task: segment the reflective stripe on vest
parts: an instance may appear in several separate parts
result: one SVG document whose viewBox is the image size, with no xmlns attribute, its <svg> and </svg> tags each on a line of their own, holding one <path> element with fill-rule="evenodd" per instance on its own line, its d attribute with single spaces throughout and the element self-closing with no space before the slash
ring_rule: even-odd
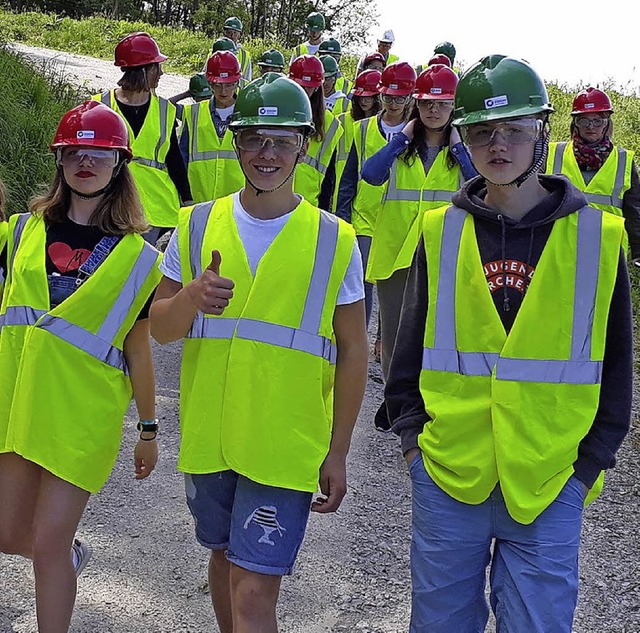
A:
<svg viewBox="0 0 640 633">
<path fill-rule="evenodd" d="M 320 327 L 327 287 L 337 246 L 339 226 L 337 220 L 323 213 L 319 213 L 319 230 L 313 269 L 299 329 L 268 322 L 245 318 L 206 318 L 202 312 L 198 313 L 186 338 L 204 338 L 225 339 L 240 338 L 305 352 L 322 358 L 335 365 L 337 352 L 331 340 L 318 334 Z M 190 220 L 190 267 L 194 279 L 201 275 L 201 251 L 208 219 L 214 202 L 197 204 L 193 209 Z M 327 248 L 331 256 L 318 257 Z"/>
<path fill-rule="evenodd" d="M 209 151 L 200 151 L 198 144 L 198 123 L 200 107 L 195 105 L 190 108 L 191 116 L 190 120 L 191 124 L 191 130 L 189 130 L 191 137 L 191 144 L 189 156 L 189 162 L 193 162 L 209 160 L 217 160 L 218 158 L 227 159 L 236 159 L 237 157 L 234 151 L 220 149 Z"/>
<path fill-rule="evenodd" d="M 612 194 L 608 195 L 590 193 L 586 191 L 583 192 L 587 200 L 591 204 L 599 204 L 611 206 L 622 209 L 623 203 L 622 197 L 623 197 L 628 156 L 625 149 L 619 147 L 617 150 L 618 157 L 617 168 Z M 553 164 L 553 174 L 562 174 L 562 164 L 565 151 L 573 151 L 572 147 L 568 148 L 569 143 L 565 142 L 559 142 L 556 146 Z"/>
<path fill-rule="evenodd" d="M 429 202 L 440 201 L 444 203 L 451 202 L 454 191 L 435 190 L 399 189 L 397 186 L 397 173 L 398 163 L 400 159 L 395 159 L 391 168 L 385 201 L 402 201 L 417 202 L 424 201 Z"/>
<path fill-rule="evenodd" d="M 456 349 L 455 314 L 456 276 L 462 231 L 467 213 L 452 206 L 445 215 L 441 249 L 441 258 L 436 306 L 434 348 L 425 347 L 423 353 L 423 369 L 478 376 L 490 376 L 495 366 L 497 380 L 570 384 L 599 384 L 602 371 L 602 362 L 590 360 L 591 340 L 595 307 L 601 244 L 602 213 L 586 207 L 579 211 L 578 220 L 576 277 L 570 360 L 551 360 L 504 358 L 495 353 L 463 352 Z"/>
<path fill-rule="evenodd" d="M 327 149 L 331 144 L 339 128 L 340 124 L 338 119 L 334 117 L 332 122 L 319 149 L 316 158 L 308 154 L 305 157 L 304 162 L 315 169 L 324 176 L 326 174 L 328 167 L 321 163 L 321 161 Z"/>
</svg>

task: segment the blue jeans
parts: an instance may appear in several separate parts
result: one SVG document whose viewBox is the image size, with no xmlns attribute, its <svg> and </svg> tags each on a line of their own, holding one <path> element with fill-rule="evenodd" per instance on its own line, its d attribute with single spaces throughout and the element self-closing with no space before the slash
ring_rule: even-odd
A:
<svg viewBox="0 0 640 633">
<path fill-rule="evenodd" d="M 436 485 L 425 470 L 422 455 L 418 454 L 410 464 L 413 501 L 411 565 L 412 577 L 412 609 L 410 633 L 483 633 L 488 619 L 489 609 L 485 597 L 485 569 L 490 565 L 491 607 L 496 617 L 498 633 L 571 633 L 578 592 L 578 556 L 584 495 L 581 483 L 572 476 L 554 502 L 530 525 L 520 524 L 510 517 L 498 485 L 486 501 L 478 505 L 465 504 L 454 499 Z"/>
</svg>

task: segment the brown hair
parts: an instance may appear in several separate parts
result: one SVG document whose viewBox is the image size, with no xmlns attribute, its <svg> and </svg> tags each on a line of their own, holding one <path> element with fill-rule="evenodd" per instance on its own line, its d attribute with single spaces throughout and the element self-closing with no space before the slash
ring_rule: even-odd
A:
<svg viewBox="0 0 640 633">
<path fill-rule="evenodd" d="M 351 103 L 352 103 L 351 111 L 353 120 L 357 121 L 367 117 L 376 116 L 381 110 L 382 106 L 379 95 L 374 97 L 374 103 L 372 109 L 367 113 L 362 108 L 359 101 L 361 97 L 357 95 L 353 95 Z"/>
<path fill-rule="evenodd" d="M 6 220 L 6 206 L 7 198 L 6 189 L 2 181 L 0 181 L 0 221 Z"/>
<path fill-rule="evenodd" d="M 149 228 L 134 181 L 128 166 L 124 163 L 114 178 L 109 189 L 100 202 L 91 217 L 91 224 L 96 226 L 102 232 L 109 235 L 125 235 L 131 233 L 145 233 Z M 47 192 L 39 196 L 34 197 L 30 202 L 29 207 L 32 213 L 41 216 L 49 224 L 59 223 L 65 221 L 70 206 L 72 193 L 70 187 L 63 178 L 60 171 L 56 171 L 52 184 Z"/>
<path fill-rule="evenodd" d="M 311 135 L 311 138 L 320 142 L 324 142 L 325 132 L 324 128 L 325 126 L 325 112 L 326 108 L 322 88 L 317 88 L 310 98 L 310 100 L 312 111 L 313 122 L 315 127 L 315 133 Z"/>
<path fill-rule="evenodd" d="M 149 64 L 144 66 L 125 69 L 121 78 L 117 83 L 123 90 L 134 92 L 138 92 L 149 91 L 149 86 L 147 78 L 147 74 L 150 69 L 159 64 Z"/>
</svg>

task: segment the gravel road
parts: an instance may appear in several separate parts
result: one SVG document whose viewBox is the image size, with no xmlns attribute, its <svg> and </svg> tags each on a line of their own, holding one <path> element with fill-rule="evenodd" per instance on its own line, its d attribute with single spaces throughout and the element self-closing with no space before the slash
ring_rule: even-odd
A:
<svg viewBox="0 0 640 633">
<path fill-rule="evenodd" d="M 175 469 L 179 439 L 177 418 L 180 344 L 154 347 L 158 389 L 158 413 L 161 423 L 161 462 L 149 480 L 137 483 L 133 478 L 132 451 L 136 436 L 134 415 L 127 416 L 120 458 L 105 489 L 90 500 L 79 534 L 93 545 L 94 555 L 81 578 L 72 629 L 72 633 L 216 633 L 206 582 L 207 553 L 194 542 L 192 522 L 184 501 L 182 477 Z M 377 433 L 370 423 L 381 399 L 381 369 L 371 360 L 369 384 L 349 457 L 350 491 L 338 513 L 332 516 L 312 516 L 294 577 L 284 579 L 279 612 L 284 633 L 404 633 L 408 630 L 409 594 L 410 481 L 395 438 Z M 640 633 L 640 492 L 639 473 L 640 429 L 636 404 L 634 427 L 619 454 L 618 467 L 608 475 L 604 495 L 586 510 L 581 561 L 581 589 L 574 633 Z M 31 566 L 26 560 L 0 555 L 0 632 L 31 633 L 36 631 Z M 92 91 L 113 86 L 120 73 L 108 62 L 17 45 L 22 52 L 61 67 L 71 82 L 85 85 Z M 187 78 L 165 74 L 159 92 L 166 97 L 186 89 Z"/>
</svg>

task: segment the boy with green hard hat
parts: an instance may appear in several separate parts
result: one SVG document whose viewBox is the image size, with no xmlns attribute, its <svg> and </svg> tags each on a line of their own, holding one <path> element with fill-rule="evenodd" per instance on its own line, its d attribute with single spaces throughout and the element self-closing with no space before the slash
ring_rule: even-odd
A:
<svg viewBox="0 0 640 633">
<path fill-rule="evenodd" d="M 223 37 L 230 39 L 235 47 L 231 49 L 238 59 L 241 67 L 243 81 L 243 85 L 252 80 L 252 65 L 251 56 L 248 51 L 241 46 L 240 41 L 243 31 L 243 23 L 239 18 L 234 16 L 226 19 L 223 26 Z"/>
<path fill-rule="evenodd" d="M 366 384 L 368 351 L 364 320 L 364 294 L 360 257 L 352 227 L 294 194 L 292 184 L 296 166 L 305 156 L 308 135 L 314 130 L 310 102 L 303 89 L 281 74 L 267 73 L 240 90 L 231 125 L 236 153 L 245 177 L 244 188 L 228 197 L 182 209 L 176 230 L 167 249 L 162 270 L 164 275 L 151 310 L 152 334 L 161 344 L 184 338 L 181 379 L 181 444 L 178 468 L 185 473 L 187 502 L 195 521 L 197 540 L 211 551 L 208 582 L 220 632 L 247 631 L 277 633 L 276 607 L 282 575 L 290 574 L 303 539 L 310 509 L 322 513 L 336 511 L 346 491 L 346 455 Z"/>
<path fill-rule="evenodd" d="M 285 63 L 283 54 L 278 49 L 270 49 L 263 52 L 258 65 L 262 74 L 269 72 L 276 72 L 281 73 L 283 72 Z"/>
<path fill-rule="evenodd" d="M 318 56 L 331 56 L 339 66 L 339 64 L 342 54 L 341 45 L 335 38 L 329 38 L 321 43 L 318 52 Z M 338 73 L 335 84 L 335 90 L 342 92 L 350 97 L 350 93 L 352 85 L 348 79 L 342 75 L 341 71 L 338 68 Z"/>
<path fill-rule="evenodd" d="M 321 13 L 314 11 L 307 16 L 305 24 L 308 39 L 304 43 L 300 44 L 295 47 L 289 63 L 291 64 L 295 59 L 304 54 L 312 55 L 316 55 L 323 40 L 323 33 L 326 27 L 325 18 Z"/>
</svg>

